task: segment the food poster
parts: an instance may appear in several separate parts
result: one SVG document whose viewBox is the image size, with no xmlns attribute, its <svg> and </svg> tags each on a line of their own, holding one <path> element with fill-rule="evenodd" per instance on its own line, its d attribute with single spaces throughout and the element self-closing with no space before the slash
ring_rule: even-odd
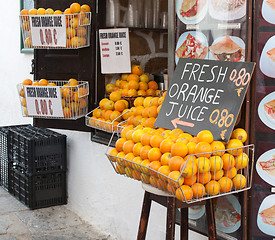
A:
<svg viewBox="0 0 275 240">
<path fill-rule="evenodd" d="M 275 239 L 275 0 L 259 0 L 255 2 L 256 15 L 255 19 L 257 19 L 255 26 L 256 37 L 254 40 L 255 51 L 253 53 L 253 58 L 257 63 L 256 67 L 255 96 L 255 121 L 255 169 L 253 183 L 252 220 L 252 239 Z"/>
<path fill-rule="evenodd" d="M 186 58 L 205 59 L 221 61 L 229 61 L 240 62 L 245 61 L 245 54 L 247 38 L 247 0 L 175 0 L 175 24 L 176 28 L 175 35 L 175 67 L 178 62 L 179 58 Z M 238 194 L 215 198 L 214 202 L 215 206 L 215 215 L 217 232 L 219 239 L 241 239 L 242 235 L 241 226 L 241 207 Z M 207 233 L 207 222 L 205 214 L 205 209 L 193 209 L 189 208 L 189 221 L 190 225 L 193 229 Z"/>
</svg>

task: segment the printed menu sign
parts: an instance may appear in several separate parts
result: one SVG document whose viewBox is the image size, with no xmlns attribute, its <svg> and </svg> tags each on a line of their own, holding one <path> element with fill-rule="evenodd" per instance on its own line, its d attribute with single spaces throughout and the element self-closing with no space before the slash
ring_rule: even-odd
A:
<svg viewBox="0 0 275 240">
<path fill-rule="evenodd" d="M 101 71 L 103 74 L 122 73 L 130 73 L 131 71 L 130 51 L 129 42 L 129 33 L 128 28 L 122 28 L 118 29 L 100 29 L 99 32 L 100 47 L 101 57 Z"/>
<path fill-rule="evenodd" d="M 56 47 L 66 47 L 66 41 L 67 37 L 66 32 L 66 22 L 65 15 L 44 15 L 40 16 L 36 15 L 34 16 L 30 16 L 30 25 L 31 29 L 32 45 L 35 47 L 47 47 L 51 46 Z"/>
<path fill-rule="evenodd" d="M 189 133 L 195 135 L 202 130 L 209 130 L 213 133 L 214 139 L 227 142 L 231 135 L 232 130 L 235 125 L 236 120 L 250 81 L 255 64 L 246 62 L 240 63 L 180 58 L 171 83 L 159 114 L 156 120 L 155 126 L 169 129 L 180 128 Z"/>
<path fill-rule="evenodd" d="M 58 117 L 64 117 L 63 113 L 62 106 L 60 91 L 60 87 L 50 86 L 24 86 L 24 91 L 26 94 L 26 103 L 28 114 L 29 116 Z"/>
</svg>

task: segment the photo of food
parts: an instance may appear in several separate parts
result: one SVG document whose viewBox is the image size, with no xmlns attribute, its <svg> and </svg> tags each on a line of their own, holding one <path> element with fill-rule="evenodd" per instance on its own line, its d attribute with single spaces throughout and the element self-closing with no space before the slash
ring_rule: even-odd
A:
<svg viewBox="0 0 275 240">
<path fill-rule="evenodd" d="M 214 201 L 215 221 L 217 230 L 221 231 L 225 233 L 231 233 L 237 231 L 241 225 L 241 206 L 236 196 L 232 195 L 227 195 L 227 196 L 216 198 L 215 197 Z"/>
<path fill-rule="evenodd" d="M 186 24 L 196 24 L 200 22 L 205 16 L 207 12 L 208 6 L 208 0 L 177 0 L 176 5 L 176 11 L 177 15 L 181 22 L 185 23 Z"/>
<path fill-rule="evenodd" d="M 208 44 L 206 36 L 202 33 L 197 31 L 190 31 L 182 34 L 179 39 L 176 46 L 175 55 L 175 61 L 177 65 L 177 63 L 179 58 L 187 58 L 202 59 L 206 59 L 208 52 Z"/>
<path fill-rule="evenodd" d="M 267 76 L 273 78 L 275 78 L 275 35 L 274 35 L 267 41 L 262 51 L 259 63 L 260 67 L 260 70 Z M 275 13 L 274 14 L 275 16 Z"/>
<path fill-rule="evenodd" d="M 188 213 L 189 219 L 193 220 L 197 220 L 202 217 L 205 213 L 205 205 L 195 205 L 188 208 Z"/>
<path fill-rule="evenodd" d="M 264 181 L 273 186 L 275 186 L 275 149 L 270 149 L 272 150 L 267 151 L 261 155 L 257 161 L 256 166 L 256 170 L 258 174 Z"/>
<path fill-rule="evenodd" d="M 261 204 L 258 213 L 257 220 L 257 224 L 260 230 L 264 233 L 268 235 L 275 236 L 275 195 L 273 194 L 266 197 Z"/>
<path fill-rule="evenodd" d="M 211 55 L 210 53 L 209 59 L 213 60 L 228 61 L 232 61 L 237 62 L 244 61 L 245 57 L 245 44 L 242 39 L 238 38 L 238 37 L 226 35 L 225 37 L 221 37 L 217 38 L 209 48 Z"/>
<path fill-rule="evenodd" d="M 275 0 L 263 0 L 262 9 L 262 15 L 264 19 L 268 22 L 272 24 L 275 24 Z"/>
<path fill-rule="evenodd" d="M 219 20 L 230 21 L 239 19 L 245 16 L 246 12 L 246 0 L 210 0 L 209 7 L 209 13 L 212 18 Z"/>
<path fill-rule="evenodd" d="M 258 107 L 258 113 L 259 117 L 264 124 L 270 128 L 274 130 L 275 130 L 275 115 L 274 110 L 275 110 L 274 106 L 275 102 L 275 92 L 273 92 L 269 94 L 262 99 Z"/>
</svg>

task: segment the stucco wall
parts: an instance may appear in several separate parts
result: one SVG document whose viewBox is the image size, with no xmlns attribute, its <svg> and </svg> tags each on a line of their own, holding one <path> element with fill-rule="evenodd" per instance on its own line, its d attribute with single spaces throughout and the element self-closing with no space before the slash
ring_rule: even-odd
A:
<svg viewBox="0 0 275 240">
<path fill-rule="evenodd" d="M 120 240 L 127 240 L 136 239 L 140 214 L 144 192 L 139 182 L 117 175 L 112 168 L 104 154 L 107 147 L 90 141 L 90 134 L 82 132 L 55 130 L 68 136 L 68 206 L 83 218 L 101 230 Z M 19 124 L 32 123 L 32 118 L 23 118 L 21 112 L 19 99 L 16 88 L 16 84 L 27 78 L 33 78 L 30 74 L 32 54 L 20 54 L 20 34 L 18 14 L 19 12 L 19 1 L 6 1 L 5 8 L 11 10 L 2 12 L 0 16 L 0 26 L 1 32 L 0 43 L 0 72 L 1 76 L 0 99 L 0 126 Z M 166 209 L 153 203 L 148 230 L 148 239 L 156 240 L 165 238 Z M 190 236 L 190 239 L 199 239 L 196 234 Z"/>
</svg>

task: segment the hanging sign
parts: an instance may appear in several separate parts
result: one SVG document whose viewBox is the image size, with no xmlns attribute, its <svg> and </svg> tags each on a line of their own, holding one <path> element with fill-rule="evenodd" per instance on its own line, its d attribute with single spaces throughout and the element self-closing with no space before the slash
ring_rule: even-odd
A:
<svg viewBox="0 0 275 240">
<path fill-rule="evenodd" d="M 24 86 L 24 91 L 26 94 L 26 101 L 27 111 L 29 116 L 55 117 L 64 117 L 63 113 L 61 97 L 60 91 L 60 87 L 50 86 Z"/>
<path fill-rule="evenodd" d="M 66 20 L 65 15 L 36 15 L 34 16 L 30 16 L 31 35 L 32 41 L 32 45 L 35 47 L 66 47 L 66 37 L 67 39 L 66 30 Z"/>
<path fill-rule="evenodd" d="M 227 142 L 229 139 L 249 84 L 255 63 L 239 62 L 228 62 L 205 60 L 180 58 L 161 109 L 156 121 L 155 126 L 170 129 L 179 128 L 193 135 L 195 135 L 202 130 L 210 130 L 215 138 L 213 139 Z"/>
<path fill-rule="evenodd" d="M 129 32 L 128 28 L 116 28 L 112 29 L 100 29 L 99 32 L 100 47 L 101 59 L 101 71 L 103 74 L 124 73 L 130 73 L 131 71 L 130 51 L 129 42 Z"/>
</svg>

